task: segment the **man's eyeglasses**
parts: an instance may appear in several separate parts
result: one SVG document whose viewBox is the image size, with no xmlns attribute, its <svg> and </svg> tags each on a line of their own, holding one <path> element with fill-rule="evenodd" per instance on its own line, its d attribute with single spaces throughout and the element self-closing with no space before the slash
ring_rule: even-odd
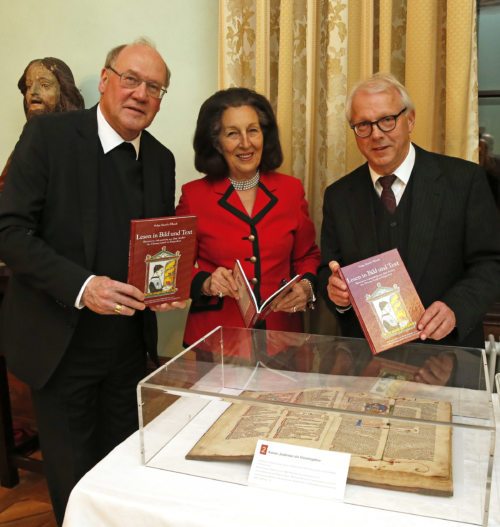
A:
<svg viewBox="0 0 500 527">
<path fill-rule="evenodd" d="M 375 125 L 383 132 L 389 132 L 395 129 L 397 122 L 398 117 L 402 115 L 407 109 L 405 106 L 398 114 L 385 116 L 375 121 L 364 121 L 351 125 L 351 129 L 354 130 L 355 134 L 359 137 L 364 138 L 368 137 L 372 134 L 373 126 Z"/>
<path fill-rule="evenodd" d="M 144 80 L 140 78 L 133 73 L 129 71 L 121 73 L 117 72 L 112 66 L 105 67 L 110 70 L 117 75 L 120 79 L 120 86 L 127 89 L 134 89 L 139 87 L 143 83 L 145 83 L 147 92 L 149 96 L 156 98 L 161 100 L 163 96 L 167 93 L 167 89 L 166 89 L 154 82 Z"/>
</svg>

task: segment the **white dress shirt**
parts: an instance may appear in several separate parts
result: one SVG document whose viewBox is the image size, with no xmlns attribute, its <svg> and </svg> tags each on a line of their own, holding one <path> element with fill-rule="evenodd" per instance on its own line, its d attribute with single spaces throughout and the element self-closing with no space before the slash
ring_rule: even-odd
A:
<svg viewBox="0 0 500 527">
<path fill-rule="evenodd" d="M 409 181 L 415 162 L 415 147 L 410 143 L 409 151 L 403 162 L 393 173 L 396 177 L 396 179 L 392 185 L 392 189 L 396 199 L 396 203 L 399 204 L 400 200 Z M 370 175 L 376 192 L 380 196 L 382 191 L 382 187 L 378 179 L 389 174 L 378 174 L 369 166 Z"/>
</svg>

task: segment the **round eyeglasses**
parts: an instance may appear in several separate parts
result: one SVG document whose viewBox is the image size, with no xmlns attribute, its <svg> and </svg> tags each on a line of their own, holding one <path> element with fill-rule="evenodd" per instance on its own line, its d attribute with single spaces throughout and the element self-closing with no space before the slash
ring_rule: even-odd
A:
<svg viewBox="0 0 500 527">
<path fill-rule="evenodd" d="M 389 132 L 395 129 L 397 123 L 397 119 L 408 109 L 405 106 L 398 114 L 385 116 L 375 121 L 364 121 L 351 125 L 351 129 L 354 130 L 355 134 L 359 137 L 364 138 L 368 137 L 372 134 L 373 126 L 375 125 L 383 132 Z"/>
<path fill-rule="evenodd" d="M 168 90 L 154 82 L 144 80 L 139 77 L 132 72 L 128 71 L 121 73 L 117 72 L 112 66 L 108 66 L 105 68 L 110 70 L 117 75 L 120 79 L 120 85 L 124 88 L 131 89 L 135 89 L 139 87 L 142 83 L 145 83 L 147 92 L 150 97 L 156 98 L 161 100 L 163 96 L 167 93 Z"/>
</svg>

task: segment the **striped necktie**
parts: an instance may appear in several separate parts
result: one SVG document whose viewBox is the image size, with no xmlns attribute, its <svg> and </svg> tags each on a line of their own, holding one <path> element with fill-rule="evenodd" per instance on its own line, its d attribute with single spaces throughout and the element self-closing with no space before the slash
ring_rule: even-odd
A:
<svg viewBox="0 0 500 527">
<path fill-rule="evenodd" d="M 386 209 L 390 214 L 394 213 L 397 205 L 395 196 L 392 189 L 392 185 L 396 179 L 396 175 L 389 175 L 378 178 L 382 187 L 381 200 L 384 205 Z"/>
</svg>

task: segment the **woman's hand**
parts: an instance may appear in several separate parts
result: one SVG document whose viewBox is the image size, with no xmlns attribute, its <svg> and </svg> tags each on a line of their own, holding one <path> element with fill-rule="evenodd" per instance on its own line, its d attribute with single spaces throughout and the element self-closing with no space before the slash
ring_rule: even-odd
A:
<svg viewBox="0 0 500 527">
<path fill-rule="evenodd" d="M 273 311 L 280 311 L 292 313 L 303 311 L 305 311 L 308 303 L 311 299 L 311 288 L 306 281 L 301 281 L 294 284 L 290 292 L 280 299 L 277 302 L 273 307 Z"/>
<path fill-rule="evenodd" d="M 222 267 L 218 267 L 204 282 L 202 288 L 202 293 L 207 296 L 217 296 L 221 298 L 224 296 L 228 296 L 237 299 L 239 298 L 237 285 L 234 279 L 232 270 Z"/>
</svg>

